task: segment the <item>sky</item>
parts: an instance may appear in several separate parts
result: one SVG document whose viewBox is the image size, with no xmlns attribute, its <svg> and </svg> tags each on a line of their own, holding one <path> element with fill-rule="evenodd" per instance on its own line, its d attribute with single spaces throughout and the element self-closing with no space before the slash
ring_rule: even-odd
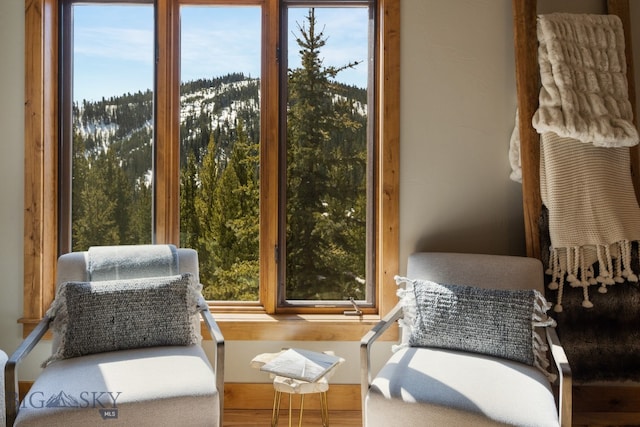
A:
<svg viewBox="0 0 640 427">
<path fill-rule="evenodd" d="M 74 6 L 74 101 L 93 100 L 151 89 L 153 85 L 153 8 L 149 5 L 96 5 L 85 4 Z M 260 77 L 260 7 L 221 7 L 181 6 L 181 81 L 218 77 L 229 73 L 242 72 L 253 77 Z M 363 8 L 321 8 L 316 10 L 317 23 L 328 39 L 321 53 L 325 66 L 341 66 L 351 61 L 363 61 L 356 69 L 346 70 L 339 74 L 337 80 L 365 88 L 367 79 L 367 10 Z M 298 49 L 294 38 L 298 31 L 297 23 L 306 23 L 307 8 L 291 9 L 289 15 L 290 27 L 289 68 L 294 68 L 300 64 L 296 62 Z"/>
</svg>

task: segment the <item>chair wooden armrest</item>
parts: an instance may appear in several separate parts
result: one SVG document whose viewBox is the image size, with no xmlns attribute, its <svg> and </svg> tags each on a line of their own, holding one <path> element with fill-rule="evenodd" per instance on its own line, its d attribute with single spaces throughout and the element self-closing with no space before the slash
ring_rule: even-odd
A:
<svg viewBox="0 0 640 427">
<path fill-rule="evenodd" d="M 214 365 L 214 369 L 216 377 L 216 387 L 219 393 L 220 405 L 220 426 L 222 426 L 222 412 L 224 397 L 224 375 L 225 343 L 223 335 L 217 323 L 210 312 L 208 305 L 205 299 L 201 296 L 198 302 L 198 309 L 208 331 L 216 346 L 216 352 Z"/>
<path fill-rule="evenodd" d="M 364 400 L 372 380 L 370 361 L 370 353 L 371 345 L 388 329 L 399 319 L 403 316 L 402 305 L 399 303 L 368 332 L 364 335 L 360 342 L 361 382 L 362 403 L 364 409 Z"/>
<path fill-rule="evenodd" d="M 558 400 L 558 406 L 560 425 L 564 427 L 570 427 L 572 424 L 572 375 L 570 366 L 567 357 L 558 337 L 555 328 L 549 327 L 545 327 L 546 335 L 552 357 L 558 372 L 558 383 L 559 387 Z"/>
<path fill-rule="evenodd" d="M 17 411 L 19 403 L 19 394 L 17 370 L 18 364 L 29 354 L 42 338 L 49 328 L 51 319 L 45 315 L 43 318 L 8 359 L 6 363 L 4 371 L 5 377 L 5 396 L 6 422 L 8 426 L 12 426 L 17 416 Z"/>
</svg>

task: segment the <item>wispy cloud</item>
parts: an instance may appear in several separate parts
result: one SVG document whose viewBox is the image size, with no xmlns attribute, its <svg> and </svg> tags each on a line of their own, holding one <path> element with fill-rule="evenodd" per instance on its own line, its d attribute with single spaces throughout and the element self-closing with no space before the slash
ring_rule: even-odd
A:
<svg viewBox="0 0 640 427">
<path fill-rule="evenodd" d="M 111 96 L 133 91 L 150 89 L 153 81 L 153 54 L 154 50 L 153 11 L 152 7 L 83 5 L 75 9 L 74 50 L 76 71 L 74 89 L 78 98 L 98 98 L 103 95 Z M 217 7 L 183 6 L 181 10 L 181 72 L 183 81 L 220 76 L 232 72 L 241 72 L 257 77 L 260 72 L 261 17 L 259 7 Z M 344 70 L 338 77 L 339 81 L 364 87 L 367 79 L 367 9 L 355 9 L 317 8 L 316 15 L 318 24 L 328 39 L 321 53 L 325 66 L 340 66 L 356 61 L 364 61 L 355 69 Z M 290 12 L 289 38 L 299 32 L 296 23 L 305 24 L 308 8 L 292 8 Z M 297 56 L 298 48 L 293 38 L 289 53 L 290 67 L 300 66 Z"/>
<path fill-rule="evenodd" d="M 140 61 L 147 62 L 153 59 L 153 42 L 154 36 L 152 30 L 129 28 L 101 27 L 81 27 L 75 29 L 74 38 L 74 54 L 77 56 L 84 56 L 94 58 L 102 58 L 106 60 L 133 61 L 135 62 Z"/>
<path fill-rule="evenodd" d="M 259 75 L 260 69 L 260 43 L 261 39 L 260 28 L 254 28 L 247 26 L 231 28 L 226 25 L 210 29 L 198 27 L 189 28 L 184 24 L 181 39 L 181 58 L 182 80 L 188 80 L 199 77 L 214 77 L 232 72 L 243 72 L 255 77 Z"/>
</svg>

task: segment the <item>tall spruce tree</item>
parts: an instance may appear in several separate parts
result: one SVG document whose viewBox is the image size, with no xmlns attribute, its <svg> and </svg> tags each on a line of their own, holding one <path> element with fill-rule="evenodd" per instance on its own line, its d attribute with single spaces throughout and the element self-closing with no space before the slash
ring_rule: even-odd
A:
<svg viewBox="0 0 640 427">
<path fill-rule="evenodd" d="M 225 167 L 221 172 L 214 193 L 211 216 L 211 229 L 215 267 L 213 280 L 216 300 L 258 300 L 259 250 L 259 197 L 258 174 L 258 155 L 257 144 L 249 144 L 242 121 L 238 119 L 230 157 Z"/>
<path fill-rule="evenodd" d="M 213 222 L 215 198 L 215 192 L 218 184 L 222 166 L 222 162 L 216 155 L 216 146 L 213 134 L 210 134 L 209 141 L 198 172 L 198 188 L 194 202 L 195 212 L 199 221 L 199 231 L 196 248 L 199 254 L 200 270 L 201 281 L 204 285 L 203 293 L 206 299 L 217 299 L 215 293 L 217 286 L 213 281 L 216 264 L 214 254 L 214 247 L 217 237 Z"/>
<path fill-rule="evenodd" d="M 196 199 L 198 195 L 198 170 L 195 155 L 191 150 L 187 156 L 186 166 L 181 169 L 180 190 L 180 243 L 182 247 L 195 248 L 197 249 L 199 245 L 198 239 L 201 234 L 200 223 L 196 207 Z"/>
<path fill-rule="evenodd" d="M 116 213 L 118 209 L 117 199 L 112 196 L 112 183 L 109 178 L 107 163 L 110 158 L 105 154 L 100 154 L 90 162 L 82 181 L 77 183 L 75 197 L 79 208 L 74 212 L 78 215 L 73 221 L 72 234 L 74 250 L 86 250 L 93 245 L 115 245 L 120 244 L 120 228 L 116 221 Z"/>
<path fill-rule="evenodd" d="M 358 64 L 353 62 L 341 67 L 324 66 L 320 54 L 328 39 L 317 28 L 315 10 L 310 8 L 304 25 L 298 25 L 299 35 L 296 39 L 301 57 L 301 67 L 289 71 L 288 87 L 287 142 L 287 210 L 286 250 L 287 254 L 286 288 L 288 299 L 343 299 L 354 294 L 349 290 L 358 278 L 364 278 L 364 245 L 354 247 L 353 235 L 365 236 L 364 221 L 365 210 L 359 206 L 358 197 L 364 197 L 364 173 L 360 170 L 367 165 L 358 160 L 366 158 L 366 143 L 359 131 L 363 126 L 352 119 L 351 106 L 336 100 L 336 76 L 340 71 Z M 356 179 L 344 177 L 345 170 L 355 175 Z M 356 151 L 348 148 L 353 145 L 358 145 Z M 357 237 L 357 242 L 363 242 L 363 237 Z M 354 214 L 361 219 L 354 221 Z"/>
<path fill-rule="evenodd" d="M 134 190 L 132 203 L 130 209 L 129 229 L 128 233 L 132 242 L 141 244 L 146 243 L 151 243 L 152 239 L 152 186 L 145 181 L 144 176 L 136 182 Z"/>
</svg>

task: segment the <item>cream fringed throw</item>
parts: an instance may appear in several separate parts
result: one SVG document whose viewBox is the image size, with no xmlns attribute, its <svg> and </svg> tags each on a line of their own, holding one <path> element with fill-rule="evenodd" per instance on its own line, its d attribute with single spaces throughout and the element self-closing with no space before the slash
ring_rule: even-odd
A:
<svg viewBox="0 0 640 427">
<path fill-rule="evenodd" d="M 599 285 L 598 292 L 606 293 L 606 286 L 626 280 L 637 281 L 637 277 L 631 269 L 631 242 L 640 240 L 640 213 L 631 182 L 629 167 L 629 150 L 625 148 L 604 148 L 586 144 L 571 138 L 562 138 L 551 132 L 541 135 L 541 193 L 543 202 L 549 211 L 549 230 L 552 246 L 550 261 L 552 277 L 550 288 L 559 290 L 556 311 L 561 311 L 563 288 L 565 281 L 574 287 L 583 287 L 584 296 L 583 307 L 592 307 L 587 289 L 591 285 Z"/>
<path fill-rule="evenodd" d="M 583 287 L 583 307 L 592 307 L 588 292 L 588 286 L 598 285 L 599 292 L 606 293 L 606 286 L 619 282 L 639 280 L 630 267 L 631 242 L 640 240 L 640 209 L 636 200 L 629 169 L 629 147 L 638 143 L 638 133 L 632 123 L 632 111 L 628 96 L 623 29 L 618 17 L 611 15 L 587 15 L 554 14 L 540 16 L 538 20 L 539 60 L 542 86 L 539 99 L 540 105 L 533 118 L 533 125 L 541 135 L 541 198 L 549 212 L 549 231 L 551 240 L 550 273 L 553 277 L 549 287 L 558 290 L 557 312 L 561 311 L 565 281 L 574 287 Z"/>
</svg>

